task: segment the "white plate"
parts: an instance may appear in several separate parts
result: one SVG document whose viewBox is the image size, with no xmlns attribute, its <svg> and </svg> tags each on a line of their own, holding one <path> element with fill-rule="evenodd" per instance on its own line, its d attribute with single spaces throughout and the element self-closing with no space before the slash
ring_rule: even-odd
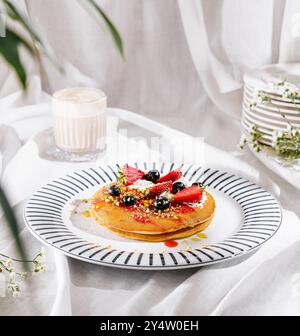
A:
<svg viewBox="0 0 300 336">
<path fill-rule="evenodd" d="M 256 93 L 255 92 L 259 91 L 263 93 L 268 97 L 276 101 L 287 103 L 287 106 L 294 106 L 299 107 L 300 102 L 296 100 L 296 101 L 289 99 L 283 96 L 282 97 L 282 93 L 271 92 L 263 91 L 265 90 L 256 89 L 253 87 L 249 85 L 245 84 L 245 86 L 244 86 L 248 93 L 252 96 Z"/>
<path fill-rule="evenodd" d="M 270 121 L 271 122 L 265 122 L 263 121 L 256 115 L 251 114 L 249 111 L 245 110 L 243 110 L 243 117 L 249 122 L 255 125 L 261 130 L 262 130 L 268 134 L 272 135 L 275 131 L 286 131 L 288 126 L 288 123 L 285 124 L 287 125 L 280 125 L 282 126 L 276 125 Z"/>
<path fill-rule="evenodd" d="M 289 125 L 290 124 L 286 121 L 285 123 L 281 123 L 277 121 L 275 121 L 271 119 L 268 120 L 267 118 L 261 116 L 253 111 L 249 110 L 244 107 L 243 112 L 247 119 L 260 126 L 270 130 L 277 130 L 286 131 Z M 298 127 L 300 126 L 293 124 L 293 126 Z"/>
<path fill-rule="evenodd" d="M 289 123 L 282 117 L 281 121 L 275 120 L 275 119 L 259 113 L 254 107 L 252 110 L 248 109 L 246 105 L 244 103 L 243 105 L 243 112 L 250 118 L 259 122 L 263 125 L 268 126 L 268 127 L 278 129 L 276 128 L 281 128 L 285 130 L 286 130 L 289 125 Z M 297 125 L 293 123 L 294 126 L 298 126 Z"/>
<path fill-rule="evenodd" d="M 272 136 L 267 135 L 262 132 L 261 131 L 262 136 L 259 142 L 266 145 L 271 146 L 272 146 L 273 143 Z M 251 125 L 247 124 L 248 123 L 243 120 L 242 119 L 241 124 L 246 135 L 250 134 L 251 129 Z"/>
<path fill-rule="evenodd" d="M 245 120 L 248 124 L 257 126 L 260 131 L 268 135 L 272 136 L 275 129 L 276 128 L 267 127 L 258 122 L 244 113 L 243 116 L 243 120 Z"/>
<path fill-rule="evenodd" d="M 246 99 L 244 99 L 243 107 L 251 112 L 261 116 L 268 119 L 269 122 L 269 120 L 282 122 L 286 122 L 286 119 L 291 123 L 296 126 L 300 126 L 300 114 L 298 118 L 296 115 L 284 114 L 284 116 L 278 112 L 276 112 L 269 110 L 263 108 L 262 105 L 257 105 L 251 108 L 250 107 L 249 101 Z"/>
<path fill-rule="evenodd" d="M 52 246 L 68 256 L 84 261 L 101 265 L 124 268 L 161 270 L 176 269 L 208 265 L 237 257 L 255 250 L 271 238 L 277 231 L 281 223 L 281 209 L 276 199 L 268 192 L 253 183 L 233 174 L 215 169 L 189 165 L 178 165 L 171 163 L 139 163 L 134 165 L 146 171 L 155 167 L 163 174 L 178 167 L 182 169 L 186 180 L 190 182 L 199 181 L 208 185 L 217 205 L 213 221 L 205 232 L 207 239 L 201 239 L 196 235 L 189 238 L 178 240 L 178 245 L 173 248 L 166 247 L 164 243 L 152 243 L 123 239 L 78 213 L 74 214 L 74 204 L 80 199 L 90 198 L 99 187 L 116 179 L 117 172 L 121 166 L 116 164 L 86 169 L 68 174 L 49 183 L 35 193 L 25 206 L 24 215 L 27 226 L 34 236 L 46 244 Z M 85 203 L 80 203 L 83 208 Z"/>
<path fill-rule="evenodd" d="M 255 156 L 272 171 L 288 182 L 294 187 L 300 190 L 300 163 L 296 163 L 292 165 L 282 161 L 278 157 L 274 151 L 264 150 L 258 153 L 250 147 L 250 148 Z"/>
<path fill-rule="evenodd" d="M 260 90 L 264 90 L 267 92 L 273 93 L 276 92 L 276 88 L 274 88 L 274 84 L 276 84 L 284 80 L 296 86 L 300 83 L 300 63 L 286 63 L 284 64 L 272 64 L 259 67 L 251 70 L 244 75 L 244 81 L 246 84 L 259 89 Z"/>
<path fill-rule="evenodd" d="M 285 113 L 295 114 L 296 115 L 300 115 L 300 105 L 299 103 L 297 104 L 290 101 L 289 103 L 285 100 L 274 99 L 274 98 L 270 96 L 270 100 L 269 102 L 263 104 L 259 104 L 269 109 L 276 111 L 280 110 Z M 251 104 L 255 100 L 256 96 L 255 96 L 253 91 L 251 92 L 246 86 L 244 90 L 244 94 Z M 266 96 L 269 96 L 267 93 Z"/>
</svg>

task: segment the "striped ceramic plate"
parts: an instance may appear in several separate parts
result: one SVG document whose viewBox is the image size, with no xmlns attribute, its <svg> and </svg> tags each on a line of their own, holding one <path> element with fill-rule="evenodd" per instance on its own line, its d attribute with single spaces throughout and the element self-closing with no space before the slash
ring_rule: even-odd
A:
<svg viewBox="0 0 300 336">
<path fill-rule="evenodd" d="M 173 163 L 136 163 L 135 166 L 146 171 L 154 168 L 159 169 L 162 174 L 179 167 L 183 170 L 184 178 L 187 182 L 199 181 L 208 185 L 208 190 L 213 194 L 217 206 L 213 221 L 204 233 L 176 241 L 172 245 L 163 243 L 151 243 L 125 239 L 117 236 L 93 222 L 88 213 L 89 199 L 100 186 L 115 180 L 120 166 L 116 164 L 106 165 L 77 171 L 56 179 L 39 190 L 29 199 L 24 211 L 24 215 L 27 226 L 34 236 L 46 244 L 52 246 L 68 256 L 85 261 L 101 265 L 137 269 L 175 269 L 208 265 L 241 256 L 258 248 L 272 237 L 279 228 L 281 221 L 281 208 L 275 198 L 266 190 L 243 178 L 220 170 L 192 165 L 177 165 Z"/>
</svg>

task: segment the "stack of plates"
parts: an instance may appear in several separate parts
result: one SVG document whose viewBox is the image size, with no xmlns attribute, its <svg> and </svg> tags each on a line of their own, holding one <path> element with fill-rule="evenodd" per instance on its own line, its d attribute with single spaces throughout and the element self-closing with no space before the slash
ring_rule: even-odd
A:
<svg viewBox="0 0 300 336">
<path fill-rule="evenodd" d="M 281 131 L 285 131 L 291 126 L 300 128 L 300 63 L 283 64 L 278 64 L 270 65 L 255 69 L 245 75 L 244 80 L 245 84 L 244 88 L 242 126 L 246 133 L 250 132 L 254 125 L 258 130 L 262 134 L 261 143 L 271 146 L 274 133 Z M 299 98 L 293 99 L 287 96 L 287 92 L 299 93 Z M 258 98 L 262 96 L 264 99 Z"/>
</svg>

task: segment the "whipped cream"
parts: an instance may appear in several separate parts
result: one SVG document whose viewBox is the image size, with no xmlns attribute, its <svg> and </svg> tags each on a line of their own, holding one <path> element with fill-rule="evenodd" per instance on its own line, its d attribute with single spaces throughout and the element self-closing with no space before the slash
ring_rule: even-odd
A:
<svg viewBox="0 0 300 336">
<path fill-rule="evenodd" d="M 129 188 L 132 189 L 138 189 L 142 191 L 147 190 L 145 189 L 151 188 L 154 184 L 153 182 L 145 180 L 140 179 L 135 182 L 131 185 L 127 187 Z M 202 208 L 204 205 L 207 199 L 207 193 L 204 191 L 203 190 L 202 198 L 200 202 L 194 203 L 185 203 L 192 207 L 198 207 Z M 169 191 L 165 191 L 159 196 L 164 196 L 168 197 L 170 196 L 170 192 Z M 180 181 L 186 184 L 187 186 L 186 180 L 183 178 L 182 178 L 177 181 Z"/>
<path fill-rule="evenodd" d="M 194 203 L 188 203 L 189 206 L 194 207 L 198 207 L 202 208 L 204 205 L 207 199 L 207 193 L 204 191 L 203 190 L 202 197 L 202 198 L 200 202 Z"/>
<path fill-rule="evenodd" d="M 138 180 L 128 187 L 129 188 L 133 189 L 146 190 L 148 188 L 150 188 L 155 184 L 150 181 L 140 179 Z"/>
</svg>

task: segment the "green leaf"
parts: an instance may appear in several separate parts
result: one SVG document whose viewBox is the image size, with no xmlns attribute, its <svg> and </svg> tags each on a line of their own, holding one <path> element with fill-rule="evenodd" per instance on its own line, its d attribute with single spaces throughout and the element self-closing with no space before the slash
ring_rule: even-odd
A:
<svg viewBox="0 0 300 336">
<path fill-rule="evenodd" d="M 23 260 L 27 260 L 25 250 L 22 242 L 18 234 L 18 227 L 16 218 L 12 209 L 10 206 L 8 201 L 3 190 L 0 185 L 0 205 L 3 209 L 4 215 L 9 226 L 11 232 L 16 241 L 17 247 L 20 254 L 23 259 Z"/>
<path fill-rule="evenodd" d="M 33 50 L 31 46 L 22 38 L 12 31 L 6 28 L 6 36 L 1 38 L 0 39 L 0 53 L 8 63 L 12 66 L 15 71 L 22 86 L 25 90 L 27 83 L 27 78 L 25 70 L 21 62 L 19 52 L 19 46 L 22 45 L 33 55 Z"/>
<path fill-rule="evenodd" d="M 105 13 L 101 8 L 96 2 L 95 0 L 81 0 L 80 3 L 84 5 L 84 3 L 88 3 L 94 8 L 104 21 L 107 26 L 108 29 L 119 52 L 123 59 L 124 59 L 124 52 L 122 39 L 118 31 L 114 25 Z"/>
<path fill-rule="evenodd" d="M 3 0 L 7 10 L 7 13 L 11 19 L 15 20 L 20 22 L 23 26 L 30 34 L 34 39 L 35 40 L 41 44 L 42 44 L 42 40 L 41 39 L 28 20 L 22 12 L 12 3 L 8 0 Z"/>
<path fill-rule="evenodd" d="M 35 44 L 46 57 L 51 61 L 53 65 L 59 69 L 61 71 L 63 71 L 61 67 L 49 45 L 46 46 L 45 42 L 42 39 L 30 22 L 25 15 L 25 14 L 20 11 L 11 1 L 7 0 L 3 0 L 6 7 L 6 10 L 9 17 L 14 20 L 19 22 L 23 27 L 30 35 L 32 39 Z"/>
</svg>

